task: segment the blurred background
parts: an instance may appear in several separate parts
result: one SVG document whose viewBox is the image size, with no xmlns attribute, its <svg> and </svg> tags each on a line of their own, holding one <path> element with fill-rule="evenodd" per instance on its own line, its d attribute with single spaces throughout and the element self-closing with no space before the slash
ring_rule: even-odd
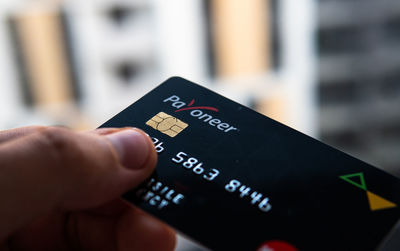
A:
<svg viewBox="0 0 400 251">
<path fill-rule="evenodd" d="M 33 124 L 52 125 L 63 125 L 79 130 L 94 129 L 169 77 L 178 75 L 203 85 L 307 134 L 399 176 L 400 172 L 400 0 L 168 0 L 0 0 L 0 128 L 5 129 Z M 202 248 L 180 237 L 177 250 L 203 250 Z"/>
</svg>

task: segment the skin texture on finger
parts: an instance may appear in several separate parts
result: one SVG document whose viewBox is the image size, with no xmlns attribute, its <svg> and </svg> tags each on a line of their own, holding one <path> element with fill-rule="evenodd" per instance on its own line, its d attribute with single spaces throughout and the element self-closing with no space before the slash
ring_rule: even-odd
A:
<svg viewBox="0 0 400 251">
<path fill-rule="evenodd" d="M 26 127 L 15 128 L 13 129 L 0 131 L 0 144 L 8 141 L 29 135 L 33 133 L 36 133 L 42 130 L 46 129 L 46 127 L 44 126 L 28 126 Z M 100 128 L 95 130 L 91 130 L 84 133 L 87 133 L 99 135 L 106 135 L 114 133 L 119 131 L 128 129 L 128 127 L 124 128 Z"/>
<path fill-rule="evenodd" d="M 58 215 L 53 215 L 41 219 L 30 226 L 18 232 L 9 242 L 11 250 L 58 250 L 62 251 L 71 250 L 121 251 L 128 250 L 138 250 L 142 251 L 151 250 L 169 251 L 174 250 L 176 241 L 176 236 L 173 230 L 161 223 L 157 220 L 136 208 L 120 200 L 114 202 L 124 206 L 124 210 L 114 215 L 104 215 L 94 214 L 90 211 L 73 213 L 68 214 L 68 216 Z"/>
<path fill-rule="evenodd" d="M 163 251 L 170 251 L 175 249 L 176 243 L 176 234 L 172 229 L 158 220 L 137 208 L 131 207 L 131 210 L 127 210 L 125 214 L 120 219 L 117 226 L 117 236 L 118 250 L 123 251 L 137 250 L 150 251 L 154 250 Z"/>
<path fill-rule="evenodd" d="M 85 132 L 87 133 L 99 135 L 102 135 L 103 136 L 111 134 L 121 130 L 129 129 L 127 128 L 100 128 L 98 129 Z"/>
<path fill-rule="evenodd" d="M 65 225 L 66 219 L 68 219 L 68 214 L 60 213 L 51 213 L 44 216 L 38 218 L 33 221 L 20 229 L 16 232 L 8 239 L 7 243 L 7 247 L 11 250 L 43 250 L 41 251 L 54 250 L 63 251 L 72 250 L 69 242 L 67 237 Z"/>
<path fill-rule="evenodd" d="M 28 127 L 24 127 L 12 129 L 8 130 L 0 131 L 0 144 L 5 142 L 20 138 L 37 132 L 41 130 L 46 127 L 40 126 L 26 126 Z"/>
<path fill-rule="evenodd" d="M 37 217 L 55 210 L 61 211 L 80 210 L 97 207 L 119 196 L 125 191 L 136 186 L 152 173 L 157 157 L 150 139 L 148 139 L 148 144 L 151 148 L 151 152 L 142 169 L 130 169 L 122 166 L 114 148 L 106 137 L 89 134 L 78 134 L 66 129 L 58 128 L 48 128 L 0 145 L 0 161 L 1 165 L 0 180 L 1 187 L 0 194 L 4 206 L 0 207 L 0 240 L 2 240 L 22 226 Z"/>
</svg>

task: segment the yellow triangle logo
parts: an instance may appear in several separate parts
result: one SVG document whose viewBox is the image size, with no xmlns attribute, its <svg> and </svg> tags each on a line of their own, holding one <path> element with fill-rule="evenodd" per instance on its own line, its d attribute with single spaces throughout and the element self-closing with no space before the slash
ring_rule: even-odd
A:
<svg viewBox="0 0 400 251">
<path fill-rule="evenodd" d="M 396 204 L 385 199 L 371 192 L 367 191 L 367 195 L 370 207 L 370 208 L 372 211 L 397 207 L 397 205 Z"/>
</svg>

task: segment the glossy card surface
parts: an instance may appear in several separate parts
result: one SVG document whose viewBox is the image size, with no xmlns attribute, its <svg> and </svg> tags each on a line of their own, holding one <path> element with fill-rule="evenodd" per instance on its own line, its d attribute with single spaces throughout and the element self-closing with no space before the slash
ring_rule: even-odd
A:
<svg viewBox="0 0 400 251">
<path fill-rule="evenodd" d="M 152 138 L 159 155 L 158 165 L 153 176 L 140 187 L 125 194 L 124 198 L 165 222 L 200 243 L 214 250 L 274 250 L 278 251 L 305 250 L 375 250 L 399 219 L 400 181 L 393 176 L 368 164 L 335 149 L 196 84 L 181 78 L 175 77 L 168 80 L 101 126 L 106 127 L 137 127 L 147 132 Z"/>
</svg>

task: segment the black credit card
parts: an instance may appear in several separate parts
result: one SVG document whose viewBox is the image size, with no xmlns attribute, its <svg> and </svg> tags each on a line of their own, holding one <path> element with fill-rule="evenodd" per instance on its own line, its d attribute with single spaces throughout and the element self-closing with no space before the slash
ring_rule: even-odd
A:
<svg viewBox="0 0 400 251">
<path fill-rule="evenodd" d="M 284 251 L 307 250 L 376 250 L 399 219 L 400 180 L 389 174 L 224 97 L 196 84 L 174 76 L 105 123 L 100 127 L 137 127 L 147 132 L 152 138 L 159 156 L 158 164 L 154 175 L 138 188 L 125 194 L 124 198 L 205 246 L 215 250 L 267 250 Z"/>
</svg>

